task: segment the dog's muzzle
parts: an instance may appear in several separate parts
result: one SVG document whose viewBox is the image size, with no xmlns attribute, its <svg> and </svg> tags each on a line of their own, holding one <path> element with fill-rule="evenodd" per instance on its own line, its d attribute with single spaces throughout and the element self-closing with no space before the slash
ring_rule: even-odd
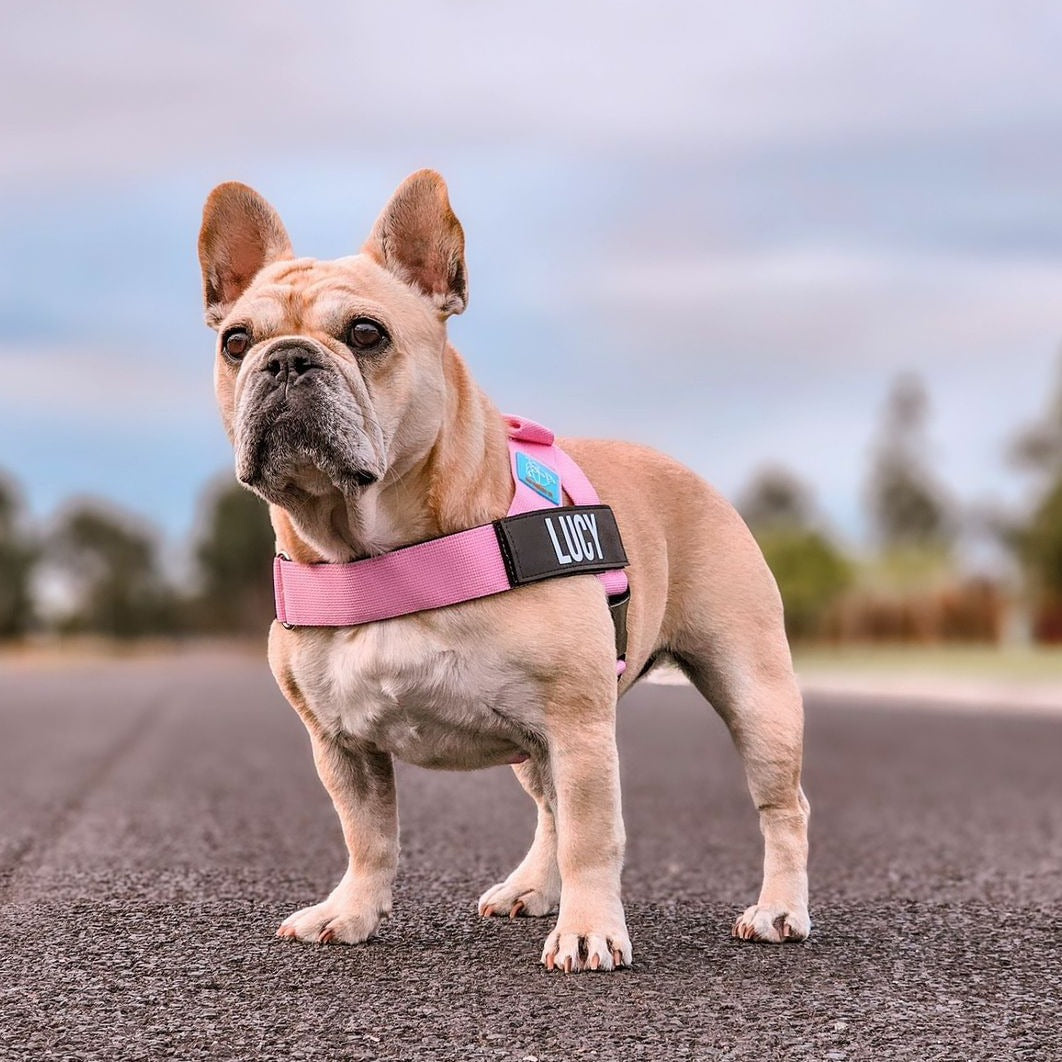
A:
<svg viewBox="0 0 1062 1062">
<path fill-rule="evenodd" d="M 298 337 L 281 337 L 265 348 L 246 369 L 236 417 L 237 478 L 269 500 L 283 505 L 291 488 L 303 486 L 300 470 L 312 466 L 346 494 L 376 484 L 385 470 L 382 441 L 375 424 L 368 395 L 358 393 L 359 380 L 347 377 L 315 343 Z"/>
</svg>

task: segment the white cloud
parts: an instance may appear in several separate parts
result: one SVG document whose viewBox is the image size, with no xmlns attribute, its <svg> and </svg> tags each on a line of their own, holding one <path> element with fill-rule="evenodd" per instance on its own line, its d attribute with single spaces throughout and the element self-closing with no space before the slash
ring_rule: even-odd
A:
<svg viewBox="0 0 1062 1062">
<path fill-rule="evenodd" d="M 209 372 L 195 373 L 176 361 L 156 360 L 125 351 L 110 351 L 62 346 L 44 347 L 28 344 L 0 343 L 0 409 L 25 415 L 36 412 L 43 421 L 60 419 L 81 424 L 89 429 L 125 424 L 131 432 L 139 425 L 183 425 L 214 414 L 212 389 Z"/>
<path fill-rule="evenodd" d="M 937 366 L 963 367 L 979 358 L 1053 349 L 1062 327 L 1058 298 L 1062 288 L 1062 261 L 1021 257 L 979 258 L 921 250 L 871 252 L 809 247 L 790 247 L 673 259 L 616 263 L 588 276 L 582 292 L 613 318 L 623 308 L 637 307 L 632 324 L 647 323 L 657 336 L 678 332 L 697 341 L 678 357 L 699 358 L 704 349 L 738 353 L 759 362 L 841 368 L 855 364 L 913 364 L 928 360 Z"/>
<path fill-rule="evenodd" d="M 950 3 L 730 2 L 641 4 L 543 3 L 531 7 L 466 0 L 409 0 L 400 5 L 335 0 L 298 5 L 250 0 L 151 5 L 122 0 L 65 6 L 60 20 L 49 6 L 9 3 L 0 45 L 0 94 L 7 106 L 0 142 L 0 176 L 12 180 L 158 172 L 209 158 L 227 167 L 253 156 L 296 157 L 311 150 L 358 161 L 395 145 L 442 153 L 452 145 L 505 147 L 518 142 L 527 151 L 640 158 L 659 150 L 702 157 L 733 147 L 1003 126 L 1055 121 L 1058 77 L 1055 49 L 1062 13 L 1055 5 Z"/>
</svg>

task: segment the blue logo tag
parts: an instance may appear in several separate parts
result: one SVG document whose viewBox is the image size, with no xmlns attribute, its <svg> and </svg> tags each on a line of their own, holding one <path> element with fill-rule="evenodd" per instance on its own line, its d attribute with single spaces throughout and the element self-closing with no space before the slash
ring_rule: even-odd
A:
<svg viewBox="0 0 1062 1062">
<path fill-rule="evenodd" d="M 529 457 L 519 449 L 516 454 L 516 469 L 518 479 L 544 498 L 558 506 L 562 504 L 561 481 L 559 475 L 553 470 Z"/>
</svg>

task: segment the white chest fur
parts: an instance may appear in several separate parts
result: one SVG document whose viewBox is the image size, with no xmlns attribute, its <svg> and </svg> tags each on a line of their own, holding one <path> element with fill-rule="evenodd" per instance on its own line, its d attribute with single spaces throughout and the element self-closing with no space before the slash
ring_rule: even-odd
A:
<svg viewBox="0 0 1062 1062">
<path fill-rule="evenodd" d="M 294 676 L 309 706 L 326 729 L 365 741 L 406 761 L 426 767 L 469 769 L 514 761 L 527 752 L 541 715 L 542 693 L 539 683 L 515 658 L 485 632 L 436 614 L 389 620 L 349 630 L 304 632 L 292 661 Z"/>
</svg>

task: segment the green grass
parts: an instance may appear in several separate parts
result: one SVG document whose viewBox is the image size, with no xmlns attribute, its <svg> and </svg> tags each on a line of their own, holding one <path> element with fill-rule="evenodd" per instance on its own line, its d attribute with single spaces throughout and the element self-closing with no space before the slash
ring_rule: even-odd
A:
<svg viewBox="0 0 1062 1062">
<path fill-rule="evenodd" d="M 794 646 L 794 661 L 798 672 L 806 674 L 814 672 L 935 675 L 947 677 L 977 677 L 999 679 L 1062 681 L 1062 648 L 1030 647 L 943 647 L 857 646 L 835 647 Z"/>
</svg>

